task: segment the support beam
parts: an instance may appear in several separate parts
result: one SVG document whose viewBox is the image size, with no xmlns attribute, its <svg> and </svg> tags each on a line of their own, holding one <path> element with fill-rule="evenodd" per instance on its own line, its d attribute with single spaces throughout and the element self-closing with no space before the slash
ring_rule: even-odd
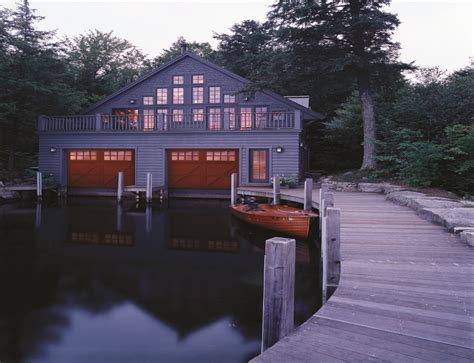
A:
<svg viewBox="0 0 474 363">
<path fill-rule="evenodd" d="M 262 341 L 261 352 L 263 352 L 292 331 L 294 327 L 294 301 L 295 267 L 295 255 L 296 243 L 294 239 L 276 237 L 266 241 L 265 247 L 264 268 L 263 320 L 262 325 Z"/>
<path fill-rule="evenodd" d="M 152 192 L 153 190 L 152 173 L 148 172 L 146 175 L 147 179 L 146 180 L 146 203 L 152 203 Z"/>
<path fill-rule="evenodd" d="M 43 172 L 38 171 L 36 174 L 36 187 L 37 201 L 41 202 L 42 201 L 43 193 L 42 173 Z"/>
<path fill-rule="evenodd" d="M 231 205 L 236 205 L 237 201 L 237 173 L 232 173 L 231 178 Z"/>
<path fill-rule="evenodd" d="M 274 175 L 276 176 L 273 176 L 273 204 L 276 205 L 280 204 L 280 178 L 278 175 Z"/>
<path fill-rule="evenodd" d="M 122 201 L 124 185 L 124 174 L 123 172 L 119 172 L 118 175 L 117 194 L 117 201 L 120 203 Z"/>
<path fill-rule="evenodd" d="M 313 179 L 311 178 L 306 178 L 304 185 L 304 210 L 309 211 L 313 210 L 312 209 L 312 199 L 313 183 Z"/>
</svg>

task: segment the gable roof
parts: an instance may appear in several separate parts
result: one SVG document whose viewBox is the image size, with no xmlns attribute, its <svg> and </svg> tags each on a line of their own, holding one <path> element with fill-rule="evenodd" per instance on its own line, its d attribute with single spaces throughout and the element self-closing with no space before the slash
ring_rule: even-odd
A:
<svg viewBox="0 0 474 363">
<path fill-rule="evenodd" d="M 203 58 L 188 51 L 187 51 L 172 60 L 156 68 L 123 87 L 83 110 L 81 113 L 85 114 L 130 89 L 143 82 L 187 57 L 194 59 L 194 60 L 218 71 L 245 84 L 250 84 L 250 81 L 238 75 Z M 301 105 L 271 91 L 267 90 L 259 90 L 259 91 L 274 99 L 291 107 L 301 111 L 304 119 L 320 120 L 324 118 L 323 114 L 318 112 L 312 111 Z"/>
</svg>

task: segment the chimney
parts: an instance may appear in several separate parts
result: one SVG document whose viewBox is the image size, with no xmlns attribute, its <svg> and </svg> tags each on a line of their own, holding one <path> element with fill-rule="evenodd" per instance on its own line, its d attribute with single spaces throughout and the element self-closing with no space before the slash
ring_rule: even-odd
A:
<svg viewBox="0 0 474 363">
<path fill-rule="evenodd" d="M 183 41 L 181 44 L 181 54 L 183 54 L 188 50 L 187 43 Z"/>
</svg>

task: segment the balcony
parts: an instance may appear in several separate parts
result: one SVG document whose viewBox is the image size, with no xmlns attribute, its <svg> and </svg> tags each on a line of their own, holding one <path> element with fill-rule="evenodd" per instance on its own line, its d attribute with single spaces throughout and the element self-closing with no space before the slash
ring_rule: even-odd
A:
<svg viewBox="0 0 474 363">
<path fill-rule="evenodd" d="M 301 129 L 301 111 L 290 112 L 248 113 L 207 113 L 193 114 L 177 113 L 168 115 L 163 113 L 152 115 L 111 115 L 107 114 L 87 115 L 47 116 L 40 116 L 38 120 L 38 132 L 156 132 L 207 131 L 211 132 L 230 131 L 275 130 Z"/>
</svg>

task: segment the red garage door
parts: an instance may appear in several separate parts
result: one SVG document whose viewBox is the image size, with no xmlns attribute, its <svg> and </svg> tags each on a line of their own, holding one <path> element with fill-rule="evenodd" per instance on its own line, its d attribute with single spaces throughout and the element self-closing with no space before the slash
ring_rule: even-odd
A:
<svg viewBox="0 0 474 363">
<path fill-rule="evenodd" d="M 120 171 L 124 172 L 124 185 L 133 185 L 135 181 L 134 174 L 134 150 L 113 149 L 109 150 L 81 149 L 83 150 L 68 150 L 68 186 L 73 187 L 88 187 L 115 188 L 117 185 L 117 175 Z"/>
<path fill-rule="evenodd" d="M 225 189 L 230 188 L 231 173 L 238 173 L 238 150 L 194 149 L 188 149 L 186 150 L 169 150 L 167 154 L 168 162 L 168 183 L 170 188 L 185 188 L 189 189 L 193 188 L 204 189 Z"/>
</svg>

